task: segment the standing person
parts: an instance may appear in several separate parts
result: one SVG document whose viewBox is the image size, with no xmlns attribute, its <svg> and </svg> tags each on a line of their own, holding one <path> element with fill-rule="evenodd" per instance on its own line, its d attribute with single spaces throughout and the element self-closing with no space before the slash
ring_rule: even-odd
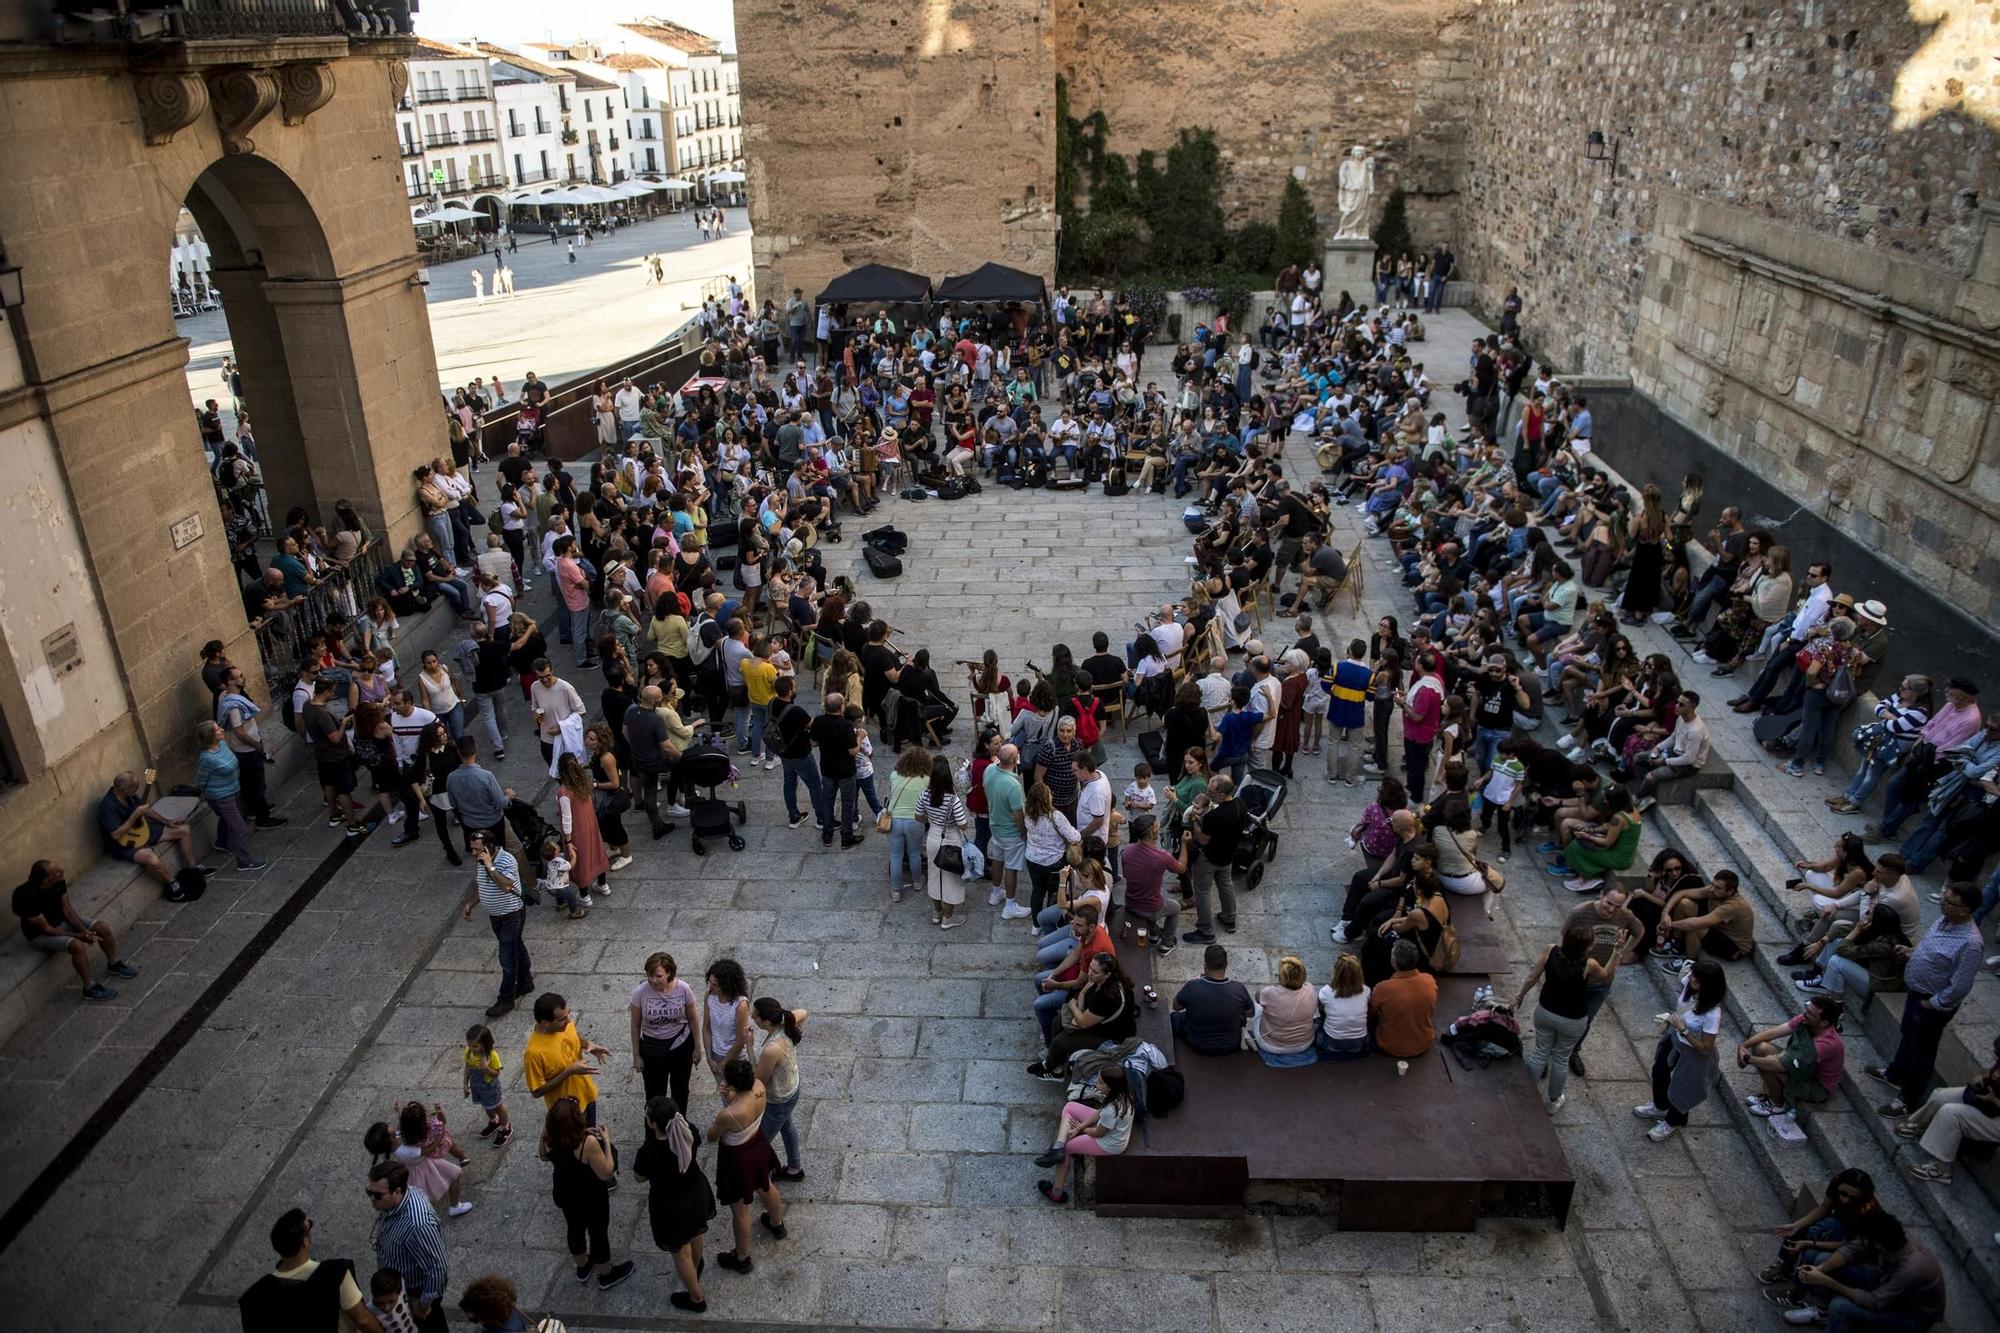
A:
<svg viewBox="0 0 2000 1333">
<path fill-rule="evenodd" d="M 835 832 L 835 800 L 838 796 L 840 845 L 844 851 L 859 846 L 865 840 L 856 830 L 858 797 L 857 758 L 861 742 L 856 726 L 847 718 L 844 698 L 836 693 L 824 696 L 822 712 L 811 720 L 807 732 L 818 753 L 817 772 L 819 793 L 815 799 L 821 810 L 821 845 L 832 846 Z M 795 729 L 797 720 L 789 718 L 789 708 L 784 716 Z M 894 896 L 900 900 L 900 890 Z"/>
<path fill-rule="evenodd" d="M 629 836 L 623 826 L 622 815 L 631 808 L 630 794 L 616 754 L 616 740 L 609 724 L 598 723 L 585 730 L 585 745 L 588 761 L 585 773 L 591 785 L 591 805 L 596 816 L 601 840 L 609 860 L 606 870 L 615 872 L 631 866 Z"/>
<path fill-rule="evenodd" d="M 631 1276 L 637 1266 L 631 1260 L 612 1263 L 609 1235 L 609 1193 L 616 1174 L 611 1132 L 607 1126 L 587 1125 L 575 1098 L 559 1097 L 547 1112 L 538 1154 L 552 1165 L 553 1197 L 566 1222 L 568 1250 L 574 1260 L 577 1281 L 587 1282 L 594 1268 L 600 1290 L 608 1290 Z"/>
<path fill-rule="evenodd" d="M 557 537 L 553 546 L 554 568 L 563 620 L 573 647 L 578 668 L 587 669 L 596 665 L 595 644 L 590 632 L 591 609 L 590 594 L 590 577 L 583 565 L 582 554 L 573 537 Z"/>
<path fill-rule="evenodd" d="M 195 728 L 195 737 L 200 748 L 195 769 L 195 784 L 198 792 L 214 812 L 217 819 L 216 843 L 234 854 L 237 869 L 245 872 L 263 869 L 270 863 L 250 851 L 248 830 L 239 806 L 240 764 L 235 752 L 224 744 L 224 729 L 214 721 L 203 721 Z"/>
<path fill-rule="evenodd" d="M 648 816 L 652 837 L 656 841 L 672 831 L 674 826 L 663 817 L 659 800 L 660 787 L 664 778 L 668 784 L 668 798 L 671 805 L 673 795 L 670 763 L 679 757 L 662 710 L 666 700 L 660 685 L 648 685 L 639 692 L 637 702 L 628 707 L 619 721 L 631 759 L 642 808 Z"/>
<path fill-rule="evenodd" d="M 920 746 L 910 746 L 899 754 L 886 799 L 884 812 L 889 834 L 889 867 L 892 903 L 902 901 L 906 880 L 913 886 L 923 879 L 924 869 L 921 861 L 924 835 L 918 812 L 931 779 L 933 767 L 931 754 Z"/>
<path fill-rule="evenodd" d="M 353 796 L 356 784 L 354 753 L 348 734 L 346 719 L 332 711 L 333 682 L 329 674 L 321 674 L 312 683 L 309 703 L 299 713 L 305 735 L 311 739 L 321 792 L 328 811 L 328 828 L 344 828 L 347 837 L 359 837 L 366 831 L 360 819 L 364 808 Z"/>
<path fill-rule="evenodd" d="M 533 662 L 534 681 L 530 688 L 531 709 L 537 729 L 542 756 L 545 763 L 553 762 L 556 743 L 561 737 L 563 723 L 573 717 L 581 719 L 587 712 L 585 704 L 573 685 L 557 676 L 551 663 L 544 657 Z"/>
<path fill-rule="evenodd" d="M 317 1260 L 312 1257 L 313 1224 L 303 1209 L 293 1208 L 280 1216 L 269 1231 L 270 1244 L 278 1256 L 275 1268 L 249 1287 L 237 1301 L 244 1333 L 295 1333 L 299 1330 L 340 1328 L 342 1315 L 355 1333 L 384 1333 L 383 1326 L 368 1308 L 356 1279 L 352 1262 L 344 1259 Z"/>
<path fill-rule="evenodd" d="M 1630 940 L 1622 929 L 1615 938 L 1608 968 L 1592 956 L 1594 932 L 1586 922 L 1566 923 L 1560 943 L 1550 947 L 1523 980 L 1513 1006 L 1518 1013 L 1537 980 L 1542 983 L 1534 1016 L 1535 1046 L 1524 1061 L 1538 1083 L 1547 1073 L 1549 1114 L 1554 1115 L 1564 1104 L 1570 1057 L 1589 1027 L 1588 989 L 1595 986 L 1608 990 Z"/>
<path fill-rule="evenodd" d="M 1888 1067 L 1865 1066 L 1867 1075 L 1896 1087 L 1899 1095 L 1880 1108 L 1882 1115 L 1903 1118 L 1925 1104 L 1943 1032 L 1969 994 L 1980 965 L 1982 933 L 1971 917 L 1981 895 L 1976 885 L 1954 881 L 1945 886 L 1940 899 L 1940 917 L 1906 955 L 1904 977 L 1908 996 L 1903 1009 L 1899 1044 Z"/>
<path fill-rule="evenodd" d="M 523 1081 L 528 1091 L 552 1109 L 563 1098 L 576 1100 L 586 1125 L 596 1125 L 598 1089 L 594 1077 L 599 1069 L 589 1061 L 609 1056 L 609 1049 L 580 1035 L 563 995 L 550 991 L 537 997 L 534 1007 L 534 1024 L 525 1044 L 522 1065 Z"/>
<path fill-rule="evenodd" d="M 457 764 L 445 774 L 445 789 L 450 809 L 456 813 L 463 832 L 466 850 L 470 855 L 475 835 L 483 835 L 494 850 L 504 850 L 506 841 L 506 807 L 514 797 L 513 789 L 502 786 L 495 775 L 480 764 L 476 739 L 464 735 L 455 745 Z M 438 755 L 433 751 L 432 765 L 438 764 Z M 434 724 L 441 733 L 443 724 Z"/>
<path fill-rule="evenodd" d="M 560 758 L 557 796 L 558 818 L 565 858 L 570 862 L 572 881 L 586 897 L 596 894 L 609 895 L 608 872 L 609 860 L 594 806 L 594 791 L 589 773 L 573 754 L 566 753 Z"/>
<path fill-rule="evenodd" d="M 1017 919 L 1031 915 L 1029 909 L 1017 901 L 1019 874 L 1026 864 L 1026 833 L 1023 815 L 1025 792 L 1018 772 L 1019 748 L 1011 743 L 1003 744 L 980 780 L 987 801 L 990 832 L 987 875 L 995 884 L 989 896 L 989 905 L 1001 906 L 1001 920 Z"/>
<path fill-rule="evenodd" d="M 501 1084 L 503 1064 L 490 1029 L 485 1024 L 474 1024 L 467 1031 L 461 1060 L 463 1094 L 487 1114 L 487 1123 L 479 1132 L 480 1138 L 492 1137 L 494 1148 L 504 1147 L 513 1134 Z"/>
<path fill-rule="evenodd" d="M 722 1068 L 720 1082 L 725 1104 L 714 1118 L 708 1132 L 717 1145 L 715 1198 L 731 1208 L 734 1249 L 717 1256 L 721 1266 L 745 1274 L 755 1267 L 749 1251 L 751 1237 L 750 1204 L 753 1197 L 763 1200 L 766 1210 L 759 1220 L 775 1239 L 785 1239 L 784 1204 L 773 1180 L 778 1161 L 761 1129 L 768 1094 L 747 1059 L 733 1058 Z"/>
<path fill-rule="evenodd" d="M 814 758 L 813 713 L 796 701 L 796 677 L 785 675 L 778 678 L 769 720 L 773 749 L 780 760 L 783 776 L 783 793 L 789 828 L 797 829 L 807 818 L 798 805 L 798 789 L 803 784 L 824 842 L 830 842 L 833 817 L 819 767 Z M 828 701 L 841 698 L 837 693 L 829 693 Z"/>
<path fill-rule="evenodd" d="M 706 987 L 704 1025 L 708 1038 L 707 1066 L 721 1094 L 723 1087 L 723 1070 L 730 1061 L 748 1057 L 755 1046 L 747 979 L 739 962 L 723 957 L 710 964 L 705 977 Z"/>
<path fill-rule="evenodd" d="M 917 806 L 915 819 L 926 829 L 924 847 L 926 892 L 932 903 L 932 922 L 945 931 L 964 925 L 965 916 L 955 914 L 965 901 L 962 854 L 972 817 L 956 793 L 950 760 L 941 753 L 932 758 L 928 785 Z M 959 869 L 953 870 L 944 862 L 955 859 Z M 952 857 L 941 855 L 949 847 Z"/>
<path fill-rule="evenodd" d="M 1664 1142 L 1688 1122 L 1689 1113 L 1706 1099 L 1717 1077 L 1718 1062 L 1717 1044 L 1728 981 L 1719 963 L 1704 958 L 1686 969 L 1679 998 L 1668 1016 L 1657 1045 L 1651 1073 L 1653 1100 L 1634 1108 L 1634 1116 L 1656 1121 L 1646 1136 L 1655 1143 Z"/>
<path fill-rule="evenodd" d="M 449 1278 L 448 1259 L 440 1221 L 434 1208 L 420 1190 L 411 1190 L 408 1170 L 400 1161 L 377 1162 L 369 1171 L 365 1189 L 375 1213 L 373 1240 L 378 1268 L 394 1269 L 401 1277 L 410 1312 L 415 1318 L 418 1333 L 450 1333 L 442 1302 Z"/>
<path fill-rule="evenodd" d="M 1584 1027 L 1567 1057 L 1569 1073 L 1580 1078 L 1586 1075 L 1579 1049 L 1610 993 L 1609 977 L 1621 963 L 1637 961 L 1644 943 L 1652 937 L 1645 924 L 1628 908 L 1629 892 L 1617 883 L 1606 883 L 1597 898 L 1574 909 L 1564 923 L 1564 933 L 1581 924 L 1592 933 L 1591 956 L 1607 979 L 1600 983 L 1587 975 L 1585 985 L 1586 1006 Z"/>
<path fill-rule="evenodd" d="M 1068 856 L 1068 847 L 1081 845 L 1080 834 L 1055 806 L 1047 784 L 1037 781 L 1028 788 L 1020 812 L 1025 831 L 1024 858 L 1032 882 L 1028 912 L 1038 918 L 1043 910 L 1056 896 L 1058 874 Z"/>
<path fill-rule="evenodd" d="M 669 1294 L 672 1307 L 691 1313 L 703 1313 L 708 1308 L 701 1282 L 704 1235 L 716 1212 L 716 1202 L 707 1177 L 700 1169 L 694 1153 L 701 1143 L 700 1131 L 688 1122 L 677 1099 L 656 1095 L 648 1099 L 645 1113 L 647 1137 L 632 1165 L 636 1178 L 649 1182 L 648 1217 L 656 1247 L 671 1254 L 683 1289 Z"/>
<path fill-rule="evenodd" d="M 1426 651 L 1418 656 L 1415 677 L 1407 691 L 1398 691 L 1394 700 L 1403 715 L 1405 784 L 1412 805 L 1423 804 L 1431 748 L 1442 721 L 1445 688 L 1440 674 L 1441 662 L 1436 652 Z"/>
<path fill-rule="evenodd" d="M 526 901 L 522 894 L 521 874 L 514 856 L 504 849 L 496 849 L 488 832 L 467 830 L 467 850 L 475 862 L 474 882 L 462 905 L 462 918 L 470 921 L 475 903 L 485 911 L 497 942 L 501 976 L 498 999 L 485 1011 L 488 1018 L 501 1018 L 514 1009 L 516 1000 L 534 989 L 532 965 L 524 939 Z"/>
<path fill-rule="evenodd" d="M 781 1180 L 796 1181 L 805 1179 L 798 1131 L 792 1119 L 802 1092 L 795 1053 L 809 1011 L 787 1008 L 771 997 L 759 997 L 752 1006 L 753 1022 L 764 1038 L 755 1066 L 756 1077 L 767 1089 L 767 1100 L 759 1128 L 769 1143 L 774 1137 L 782 1139 L 786 1165 L 774 1173 Z"/>
<path fill-rule="evenodd" d="M 641 1073 L 648 1101 L 670 1093 L 677 1107 L 687 1105 L 690 1076 L 695 1053 L 700 1048 L 702 1009 L 691 986 L 678 976 L 677 964 L 671 954 L 656 951 L 645 960 L 646 980 L 633 990 L 629 1003 L 633 1068 Z"/>
<path fill-rule="evenodd" d="M 1360 786 L 1359 767 L 1365 744 L 1363 733 L 1367 723 L 1367 701 L 1372 675 L 1367 656 L 1367 645 L 1363 640 L 1353 639 L 1348 646 L 1347 656 L 1335 666 L 1326 688 L 1330 696 L 1327 725 L 1334 733 L 1325 747 L 1327 781 Z"/>
<path fill-rule="evenodd" d="M 265 750 L 258 721 L 262 710 L 247 694 L 244 674 L 238 666 L 228 667 L 217 702 L 216 719 L 224 729 L 226 742 L 238 760 L 241 809 L 257 828 L 268 829 L 283 826 L 287 820 L 274 814 L 268 798 L 267 777 L 268 756 Z"/>
<path fill-rule="evenodd" d="M 1234 861 L 1244 825 L 1242 804 L 1234 799 L 1235 784 L 1226 773 L 1212 777 L 1206 787 L 1207 809 L 1200 809 L 1200 800 L 1187 813 L 1188 825 L 1197 843 L 1198 855 L 1190 858 L 1189 886 L 1193 894 L 1197 920 L 1196 929 L 1182 934 L 1183 943 L 1215 943 L 1214 925 L 1219 923 L 1225 932 L 1233 933 L 1236 928 L 1236 901 L 1233 879 Z"/>
</svg>

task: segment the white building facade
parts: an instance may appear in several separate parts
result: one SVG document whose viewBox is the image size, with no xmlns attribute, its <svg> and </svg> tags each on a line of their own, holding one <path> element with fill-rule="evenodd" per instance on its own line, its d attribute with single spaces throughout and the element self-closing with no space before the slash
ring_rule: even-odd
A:
<svg viewBox="0 0 2000 1333">
<path fill-rule="evenodd" d="M 427 39 L 418 39 L 419 54 L 407 62 L 410 82 L 396 113 L 396 129 L 407 194 L 414 208 L 456 204 L 502 216 L 504 194 L 510 185 L 500 133 L 500 120 L 487 58 L 478 52 Z"/>
</svg>

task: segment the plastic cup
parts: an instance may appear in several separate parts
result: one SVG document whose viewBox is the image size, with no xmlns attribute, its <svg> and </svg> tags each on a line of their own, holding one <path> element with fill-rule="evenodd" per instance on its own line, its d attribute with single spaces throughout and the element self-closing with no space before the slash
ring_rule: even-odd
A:
<svg viewBox="0 0 2000 1333">
<path fill-rule="evenodd" d="M 1410 1068 L 1408 1060 L 1399 1060 L 1396 1063 L 1397 1072 L 1399 1077 L 1405 1076 Z"/>
</svg>

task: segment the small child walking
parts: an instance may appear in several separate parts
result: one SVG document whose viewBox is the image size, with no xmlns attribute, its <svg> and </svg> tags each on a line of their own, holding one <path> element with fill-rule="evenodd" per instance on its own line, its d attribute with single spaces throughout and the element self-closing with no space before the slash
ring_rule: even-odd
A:
<svg viewBox="0 0 2000 1333">
<path fill-rule="evenodd" d="M 542 843 L 541 854 L 545 872 L 539 886 L 541 893 L 550 898 L 558 908 L 566 909 L 569 919 L 580 920 L 587 916 L 593 902 L 588 892 L 577 888 L 570 880 L 570 861 L 562 856 L 561 841 L 552 835 Z"/>
<path fill-rule="evenodd" d="M 503 1065 L 490 1030 L 485 1024 L 475 1024 L 467 1031 L 463 1056 L 463 1095 L 484 1111 L 487 1117 L 486 1124 L 478 1133 L 481 1138 L 492 1137 L 494 1148 L 502 1147 L 510 1140 L 512 1131 L 501 1082 Z"/>
<path fill-rule="evenodd" d="M 856 760 L 857 789 L 868 804 L 871 814 L 879 816 L 883 808 L 875 783 L 875 769 L 872 761 L 873 743 L 865 723 L 867 714 L 859 703 L 849 703 L 845 708 L 844 717 L 855 726 L 860 745 Z"/>
<path fill-rule="evenodd" d="M 1334 670 L 1332 649 L 1321 647 L 1307 673 L 1307 685 L 1301 700 L 1302 721 L 1301 750 L 1308 754 L 1320 754 L 1323 729 L 1330 707 L 1330 679 Z"/>
</svg>

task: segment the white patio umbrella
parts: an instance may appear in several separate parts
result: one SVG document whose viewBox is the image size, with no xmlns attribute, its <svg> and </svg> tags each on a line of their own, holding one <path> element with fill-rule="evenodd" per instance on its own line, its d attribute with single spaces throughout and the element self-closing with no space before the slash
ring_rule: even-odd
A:
<svg viewBox="0 0 2000 1333">
<path fill-rule="evenodd" d="M 614 189 L 593 184 L 584 184 L 573 188 L 571 192 L 579 196 L 580 202 L 593 203 L 610 203 L 622 201 L 626 196 Z"/>
<path fill-rule="evenodd" d="M 697 188 L 697 183 L 682 178 L 674 177 L 659 182 L 659 188 L 670 190 L 689 190 Z"/>
<path fill-rule="evenodd" d="M 627 199 L 641 198 L 663 187 L 640 179 L 630 178 L 611 187 L 612 191 Z"/>
<path fill-rule="evenodd" d="M 535 206 L 574 206 L 597 201 L 572 188 L 566 188 L 539 195 L 525 202 Z"/>
<path fill-rule="evenodd" d="M 484 213 L 456 205 L 450 205 L 434 211 L 422 214 L 414 219 L 418 224 L 482 220 L 488 216 Z"/>
<path fill-rule="evenodd" d="M 744 173 L 732 169 L 715 173 L 708 178 L 711 183 L 718 184 L 726 184 L 743 183 L 747 179 Z"/>
</svg>

